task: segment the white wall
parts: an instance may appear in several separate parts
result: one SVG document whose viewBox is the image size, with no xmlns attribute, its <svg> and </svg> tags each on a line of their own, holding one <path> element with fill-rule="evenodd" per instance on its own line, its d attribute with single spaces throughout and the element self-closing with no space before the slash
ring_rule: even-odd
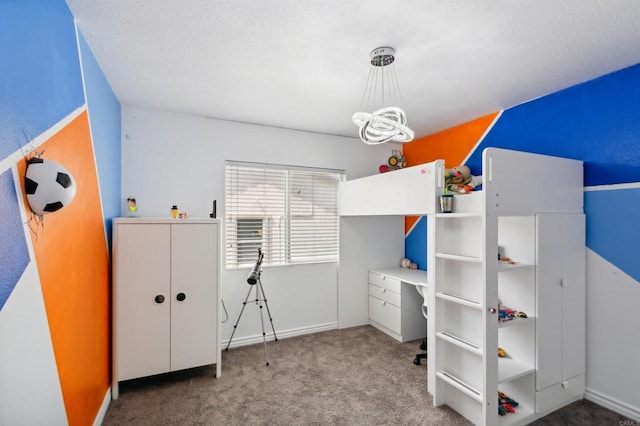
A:
<svg viewBox="0 0 640 426">
<path fill-rule="evenodd" d="M 378 173 L 378 166 L 386 162 L 392 150 L 401 148 L 398 144 L 385 144 L 381 146 L 368 146 L 358 139 L 297 131 L 159 111 L 129 106 L 122 106 L 122 209 L 124 213 L 127 196 L 135 196 L 141 217 L 169 217 L 171 205 L 176 204 L 191 217 L 207 217 L 212 209 L 212 201 L 217 199 L 217 218 L 224 218 L 224 160 L 261 162 L 338 169 L 345 170 L 348 180 Z M 265 267 L 261 277 L 278 338 L 337 327 L 338 264 L 317 264 L 280 267 Z M 246 280 L 249 270 L 226 270 L 221 271 L 222 297 L 230 317 L 222 326 L 222 341 L 226 342 L 230 336 L 249 288 Z M 261 337 L 259 309 L 248 303 L 233 339 L 233 346 L 259 341 Z"/>
<path fill-rule="evenodd" d="M 640 375 L 640 365 L 638 358 L 640 351 L 639 341 L 640 329 L 638 302 L 640 298 L 640 284 L 621 270 L 591 250 L 587 248 L 586 267 L 586 329 L 587 363 L 586 376 L 587 398 L 618 412 L 640 423 L 640 393 L 638 389 L 638 379 Z"/>
</svg>

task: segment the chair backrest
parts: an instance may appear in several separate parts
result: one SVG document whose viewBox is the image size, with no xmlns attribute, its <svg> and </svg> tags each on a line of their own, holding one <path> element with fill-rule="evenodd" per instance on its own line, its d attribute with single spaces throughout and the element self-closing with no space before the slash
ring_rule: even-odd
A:
<svg viewBox="0 0 640 426">
<path fill-rule="evenodd" d="M 423 297 L 422 312 L 423 316 L 428 319 L 428 308 L 427 303 L 428 285 L 424 283 L 417 282 L 415 285 L 416 289 L 421 296 Z"/>
</svg>

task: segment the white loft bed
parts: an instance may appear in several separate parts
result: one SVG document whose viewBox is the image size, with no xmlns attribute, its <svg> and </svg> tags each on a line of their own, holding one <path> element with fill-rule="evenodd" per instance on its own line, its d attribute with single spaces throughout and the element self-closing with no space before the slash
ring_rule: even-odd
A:
<svg viewBox="0 0 640 426">
<path fill-rule="evenodd" d="M 444 191 L 444 160 L 436 161 L 341 183 L 338 189 L 338 201 L 340 220 L 340 258 L 338 300 L 338 324 L 340 328 L 368 324 L 368 293 L 367 270 L 383 267 L 396 266 L 404 254 L 404 216 L 432 215 L 439 212 L 438 197 Z M 554 205 L 571 205 L 581 209 L 583 197 L 582 182 L 575 182 L 571 176 L 577 175 L 571 170 L 565 170 L 567 163 L 566 159 L 496 148 L 486 148 L 483 153 L 485 160 L 482 190 L 463 195 L 455 196 L 454 207 L 456 212 L 470 211 L 477 208 L 477 203 L 488 202 L 487 213 L 514 213 L 535 211 L 551 213 Z M 582 163 L 577 161 L 571 167 L 582 167 Z M 556 203 L 559 197 L 565 199 L 564 203 Z M 500 197 L 501 193 L 510 197 Z"/>
<path fill-rule="evenodd" d="M 341 183 L 338 189 L 339 216 L 400 215 L 404 216 L 432 214 L 436 212 L 437 195 L 442 192 L 443 184 L 444 160 L 436 160 L 436 161 Z"/>
<path fill-rule="evenodd" d="M 338 282 L 338 327 L 343 328 L 369 324 L 368 307 L 368 271 L 374 269 L 399 266 L 399 261 L 405 254 L 404 217 L 413 215 L 422 216 L 436 213 L 438 195 L 443 191 L 444 160 L 436 161 L 341 183 L 338 189 L 338 206 L 340 218 L 340 262 Z"/>
</svg>

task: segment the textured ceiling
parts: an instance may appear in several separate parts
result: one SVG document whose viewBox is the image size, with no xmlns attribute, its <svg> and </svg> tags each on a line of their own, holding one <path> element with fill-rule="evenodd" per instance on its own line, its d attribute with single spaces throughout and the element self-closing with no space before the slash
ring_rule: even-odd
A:
<svg viewBox="0 0 640 426">
<path fill-rule="evenodd" d="M 369 52 L 380 45 L 396 48 L 395 68 L 409 125 L 419 138 L 500 109 L 505 109 L 640 62 L 640 1 L 632 0 L 292 0 L 66 0 L 120 102 L 125 104 L 314 132 L 357 137 L 357 129 L 350 118 L 360 107 L 369 70 Z"/>
</svg>

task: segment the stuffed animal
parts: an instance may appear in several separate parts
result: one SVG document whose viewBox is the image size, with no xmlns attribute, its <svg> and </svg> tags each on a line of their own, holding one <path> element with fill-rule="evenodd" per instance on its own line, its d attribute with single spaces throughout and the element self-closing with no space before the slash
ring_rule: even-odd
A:
<svg viewBox="0 0 640 426">
<path fill-rule="evenodd" d="M 450 192 L 464 194 L 474 190 L 482 185 L 482 176 L 472 176 L 469 166 L 461 165 L 449 169 L 445 169 L 445 188 Z"/>
<path fill-rule="evenodd" d="M 417 269 L 418 265 L 410 260 L 411 259 L 406 258 L 402 258 L 400 261 L 400 267 L 407 269 Z"/>
</svg>

